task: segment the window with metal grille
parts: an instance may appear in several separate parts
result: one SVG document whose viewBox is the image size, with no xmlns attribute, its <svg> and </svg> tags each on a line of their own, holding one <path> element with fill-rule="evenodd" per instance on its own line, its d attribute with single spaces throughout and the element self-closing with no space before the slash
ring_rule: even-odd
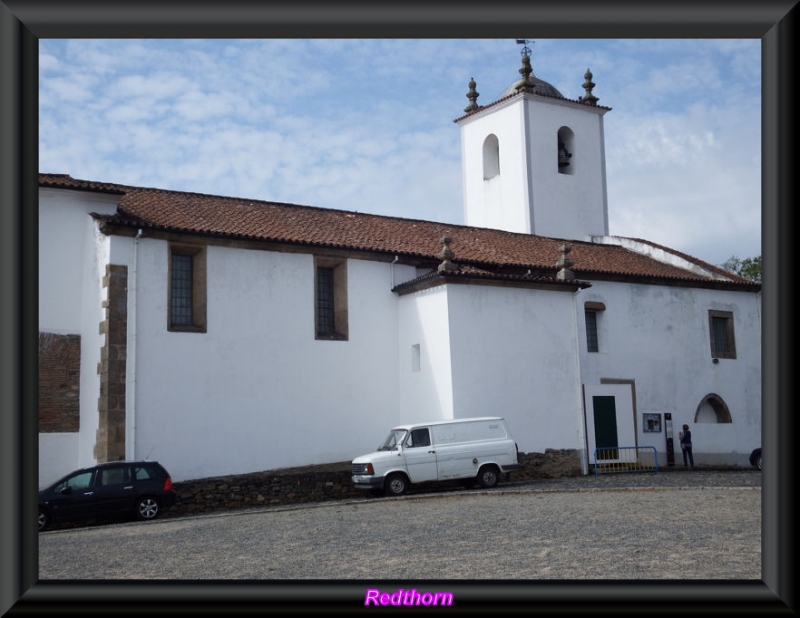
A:
<svg viewBox="0 0 800 618">
<path fill-rule="evenodd" d="M 709 310 L 709 318 L 711 353 L 713 358 L 736 358 L 733 317 L 732 312 Z"/>
<path fill-rule="evenodd" d="M 585 311 L 587 346 L 587 352 L 599 352 L 597 325 L 597 315 L 596 311 Z"/>
<path fill-rule="evenodd" d="M 168 285 L 168 316 L 167 327 L 171 331 L 206 333 L 207 293 L 207 268 L 206 249 L 203 245 L 170 245 Z"/>
<path fill-rule="evenodd" d="M 336 333 L 335 322 L 334 285 L 334 269 L 327 267 L 317 267 L 317 284 L 316 288 L 317 304 L 317 323 L 316 327 L 318 335 L 332 335 Z"/>
<path fill-rule="evenodd" d="M 172 254 L 171 283 L 171 307 L 170 316 L 172 326 L 189 326 L 193 324 L 192 310 L 193 306 L 193 259 L 191 255 Z"/>
</svg>

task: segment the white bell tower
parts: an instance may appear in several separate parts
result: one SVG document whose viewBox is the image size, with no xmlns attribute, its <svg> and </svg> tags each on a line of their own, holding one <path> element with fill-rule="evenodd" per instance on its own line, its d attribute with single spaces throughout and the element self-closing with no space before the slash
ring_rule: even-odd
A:
<svg viewBox="0 0 800 618">
<path fill-rule="evenodd" d="M 533 75 L 526 40 L 523 48 L 521 78 L 514 83 L 494 102 L 485 106 L 478 106 L 475 80 L 470 80 L 466 115 L 454 120 L 461 128 L 464 216 L 466 225 L 566 239 L 584 240 L 593 235 L 608 235 L 608 217 L 605 164 L 603 117 L 610 108 L 599 106 L 593 94 L 592 73 L 587 70 L 584 76 L 585 96 L 575 100 L 567 99 L 551 85 Z"/>
</svg>

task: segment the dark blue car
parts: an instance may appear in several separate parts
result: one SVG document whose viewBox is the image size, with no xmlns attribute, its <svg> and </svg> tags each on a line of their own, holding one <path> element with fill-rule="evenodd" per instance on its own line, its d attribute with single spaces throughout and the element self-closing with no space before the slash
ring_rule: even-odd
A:
<svg viewBox="0 0 800 618">
<path fill-rule="evenodd" d="M 762 468 L 762 462 L 761 447 L 757 447 L 759 448 L 754 449 L 750 455 L 749 458 L 750 463 L 759 470 L 763 469 Z"/>
<path fill-rule="evenodd" d="M 160 463 L 152 461 L 117 461 L 100 464 L 75 471 L 64 477 L 39 493 L 38 531 L 43 531 L 53 524 L 71 521 L 103 519 L 112 517 L 129 516 L 142 520 L 153 520 L 162 510 L 175 504 L 176 496 L 169 473 Z"/>
</svg>

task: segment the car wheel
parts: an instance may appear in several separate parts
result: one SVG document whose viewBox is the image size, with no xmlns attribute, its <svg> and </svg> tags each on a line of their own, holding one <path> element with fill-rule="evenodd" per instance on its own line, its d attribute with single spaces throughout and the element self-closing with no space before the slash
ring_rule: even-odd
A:
<svg viewBox="0 0 800 618">
<path fill-rule="evenodd" d="M 152 520 L 159 514 L 159 502 L 154 498 L 150 496 L 140 498 L 137 502 L 136 513 L 137 520 Z"/>
<path fill-rule="evenodd" d="M 760 454 L 759 454 L 756 459 L 756 460 L 755 464 L 758 470 L 762 470 L 762 458 Z"/>
<path fill-rule="evenodd" d="M 478 481 L 482 488 L 491 488 L 497 486 L 499 482 L 499 471 L 496 466 L 489 465 L 481 468 L 478 474 Z"/>
<path fill-rule="evenodd" d="M 395 473 L 388 476 L 385 483 L 385 495 L 390 496 L 398 496 L 404 494 L 406 491 L 408 483 L 406 477 L 400 473 Z"/>
<path fill-rule="evenodd" d="M 48 514 L 45 509 L 40 508 L 38 514 L 38 531 L 40 532 L 46 529 L 50 524 L 50 519 Z"/>
</svg>

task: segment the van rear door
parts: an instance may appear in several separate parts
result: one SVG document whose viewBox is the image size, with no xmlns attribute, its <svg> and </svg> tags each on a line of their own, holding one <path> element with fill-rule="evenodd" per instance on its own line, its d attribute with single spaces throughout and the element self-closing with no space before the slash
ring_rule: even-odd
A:
<svg viewBox="0 0 800 618">
<path fill-rule="evenodd" d="M 410 481 L 414 483 L 437 480 L 437 460 L 435 450 L 431 445 L 430 431 L 428 427 L 411 429 L 403 445 L 403 454 Z"/>
</svg>

